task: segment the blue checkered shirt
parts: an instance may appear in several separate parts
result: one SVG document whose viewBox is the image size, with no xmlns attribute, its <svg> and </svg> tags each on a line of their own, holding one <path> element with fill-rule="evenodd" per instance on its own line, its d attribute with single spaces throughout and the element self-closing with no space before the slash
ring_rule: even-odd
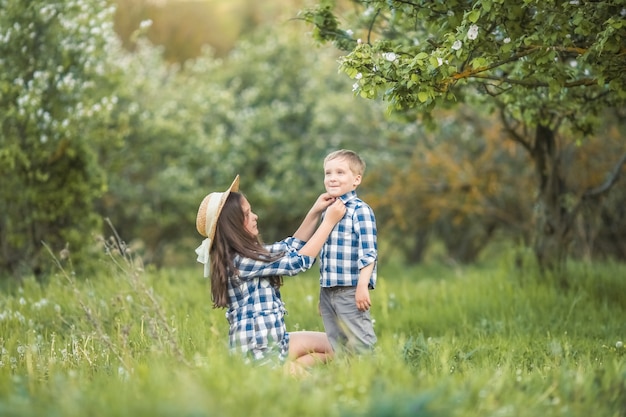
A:
<svg viewBox="0 0 626 417">
<path fill-rule="evenodd" d="M 238 272 L 238 284 L 231 278 L 228 282 L 229 305 L 226 315 L 230 325 L 229 336 L 229 343 L 232 351 L 238 351 L 252 359 L 259 360 L 276 358 L 281 361 L 285 359 L 288 353 L 289 335 L 286 331 L 284 316 L 287 312 L 281 299 L 280 292 L 271 285 L 269 278 L 273 276 L 293 276 L 300 272 L 310 269 L 316 258 L 298 254 L 298 250 L 306 243 L 296 238 L 290 237 L 265 247 L 272 254 L 284 252 L 284 256 L 273 262 L 263 262 L 236 255 L 233 263 Z"/>
<path fill-rule="evenodd" d="M 333 230 L 324 245 L 320 254 L 320 287 L 356 286 L 358 282 L 360 269 L 372 263 L 377 261 L 377 231 L 375 218 L 373 210 L 359 198 L 354 190 L 340 197 L 347 209 L 346 213 Z M 375 288 L 377 275 L 377 268 L 375 264 L 369 283 L 369 288 Z"/>
</svg>

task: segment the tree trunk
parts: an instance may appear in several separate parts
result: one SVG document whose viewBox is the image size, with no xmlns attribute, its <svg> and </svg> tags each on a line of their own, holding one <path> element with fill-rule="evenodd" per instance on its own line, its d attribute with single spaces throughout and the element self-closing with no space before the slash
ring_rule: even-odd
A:
<svg viewBox="0 0 626 417">
<path fill-rule="evenodd" d="M 541 268 L 557 271 L 563 266 L 569 242 L 572 219 L 572 214 L 565 205 L 567 191 L 560 167 L 560 159 L 555 137 L 555 132 L 550 127 L 539 124 L 536 129 L 534 145 L 531 149 L 531 156 L 534 162 L 539 181 L 539 186 L 536 207 L 536 233 L 534 245 L 534 249 L 537 260 Z"/>
</svg>

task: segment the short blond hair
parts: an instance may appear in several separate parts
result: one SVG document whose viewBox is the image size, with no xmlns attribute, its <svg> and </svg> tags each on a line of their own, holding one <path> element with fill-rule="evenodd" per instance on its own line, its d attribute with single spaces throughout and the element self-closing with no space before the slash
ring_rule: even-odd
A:
<svg viewBox="0 0 626 417">
<path fill-rule="evenodd" d="M 355 152 L 350 150 L 342 149 L 332 152 L 325 157 L 324 162 L 324 167 L 328 161 L 338 159 L 345 158 L 348 162 L 350 169 L 354 174 L 363 176 L 364 172 L 365 172 L 366 164 L 362 158 Z"/>
</svg>

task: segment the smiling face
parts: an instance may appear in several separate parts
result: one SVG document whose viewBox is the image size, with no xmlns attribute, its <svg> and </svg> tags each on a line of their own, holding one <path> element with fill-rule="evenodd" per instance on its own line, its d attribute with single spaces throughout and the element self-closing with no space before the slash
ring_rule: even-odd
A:
<svg viewBox="0 0 626 417">
<path fill-rule="evenodd" d="M 348 159 L 344 157 L 340 157 L 326 161 L 324 165 L 324 183 L 326 191 L 333 197 L 339 197 L 347 193 L 356 189 L 361 182 L 361 174 L 355 174 L 351 169 Z"/>
<path fill-rule="evenodd" d="M 259 234 L 257 223 L 258 216 L 252 212 L 251 206 L 245 197 L 243 197 L 241 206 L 244 216 L 244 226 L 245 230 L 249 232 L 253 236 L 257 237 Z"/>
</svg>

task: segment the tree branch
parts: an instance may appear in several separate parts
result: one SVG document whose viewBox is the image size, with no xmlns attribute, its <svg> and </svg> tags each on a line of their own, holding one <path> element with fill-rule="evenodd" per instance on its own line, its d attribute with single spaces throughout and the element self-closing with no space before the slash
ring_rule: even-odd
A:
<svg viewBox="0 0 626 417">
<path fill-rule="evenodd" d="M 467 78 L 474 76 L 477 74 L 499 67 L 507 63 L 513 62 L 518 60 L 534 52 L 540 48 L 536 47 L 532 47 L 527 50 L 519 52 L 513 55 L 507 59 L 493 63 L 489 65 L 480 67 L 474 69 L 470 68 L 452 75 L 451 77 L 456 81 L 460 79 Z"/>
<path fill-rule="evenodd" d="M 612 187 L 618 180 L 620 176 L 622 167 L 626 162 L 626 153 L 624 153 L 613 168 L 606 180 L 602 184 L 597 187 L 587 190 L 583 195 L 583 200 L 585 199 L 594 198 L 610 190 Z"/>
<path fill-rule="evenodd" d="M 518 85 L 529 87 L 547 87 L 550 85 L 546 82 L 536 81 L 518 80 L 505 77 L 498 77 L 486 75 L 472 75 L 469 77 L 488 80 L 505 82 L 509 84 L 513 84 Z M 576 87 L 581 86 L 589 86 L 597 84 L 597 79 L 593 78 L 586 78 L 582 79 L 563 83 L 563 87 L 568 88 Z"/>
</svg>

